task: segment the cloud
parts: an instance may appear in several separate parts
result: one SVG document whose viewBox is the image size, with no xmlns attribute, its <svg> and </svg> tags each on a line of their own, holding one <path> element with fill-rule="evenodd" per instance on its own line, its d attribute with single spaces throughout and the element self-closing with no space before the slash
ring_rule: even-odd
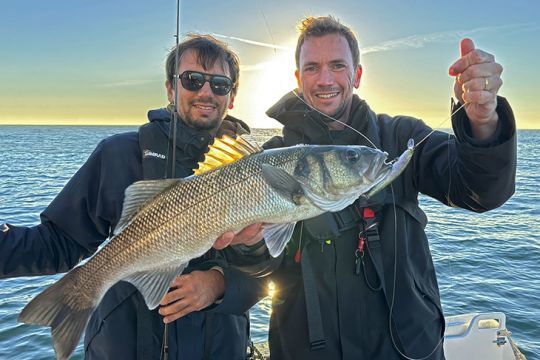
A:
<svg viewBox="0 0 540 360">
<path fill-rule="evenodd" d="M 457 30 L 424 34 L 413 35 L 383 42 L 379 44 L 370 46 L 362 47 L 361 52 L 363 54 L 411 48 L 421 48 L 431 43 L 445 43 L 458 41 L 464 37 L 469 37 L 483 35 L 489 33 L 498 33 L 504 31 L 512 33 L 534 31 L 540 28 L 538 24 L 534 23 L 524 23 L 520 24 L 516 24 L 496 26 L 484 27 L 466 30 Z"/>
<path fill-rule="evenodd" d="M 453 30 L 449 31 L 424 34 L 411 35 L 406 37 L 390 40 L 374 45 L 361 47 L 361 55 L 372 53 L 412 48 L 422 48 L 429 44 L 438 43 L 447 43 L 456 42 L 465 37 L 478 37 L 485 34 L 502 32 L 513 33 L 536 31 L 540 29 L 540 25 L 536 23 L 520 23 L 507 25 L 480 27 L 466 30 Z M 294 51 L 294 49 L 290 47 L 256 41 L 237 37 L 219 34 L 212 34 L 217 37 L 241 42 L 256 46 L 265 47 L 277 50 Z M 258 63 L 253 65 L 241 65 L 241 71 L 257 71 L 265 69 L 272 65 L 272 61 Z"/>
</svg>

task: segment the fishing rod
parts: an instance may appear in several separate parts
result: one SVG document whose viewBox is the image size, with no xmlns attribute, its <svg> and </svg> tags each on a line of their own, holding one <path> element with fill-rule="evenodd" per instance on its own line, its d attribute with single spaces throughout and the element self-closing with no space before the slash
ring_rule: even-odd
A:
<svg viewBox="0 0 540 360">
<path fill-rule="evenodd" d="M 174 67 L 173 84 L 172 84 L 174 91 L 173 98 L 173 110 L 169 132 L 168 157 L 171 159 L 169 177 L 166 172 L 166 177 L 173 178 L 175 177 L 176 147 L 177 137 L 178 111 L 177 105 L 178 99 L 178 89 L 179 77 L 178 70 L 179 60 L 178 56 L 179 50 L 179 40 L 180 18 L 180 11 L 181 1 L 177 0 L 176 13 L 176 24 L 175 45 L 175 58 Z M 170 144 L 172 137 L 172 149 Z"/>
<path fill-rule="evenodd" d="M 175 55 L 174 68 L 173 83 L 172 85 L 174 90 L 173 99 L 172 117 L 171 118 L 172 123 L 169 127 L 168 152 L 167 159 L 171 159 L 170 166 L 170 171 L 167 175 L 167 166 L 165 172 L 165 178 L 174 178 L 175 176 L 176 151 L 177 135 L 178 113 L 178 90 L 179 76 L 178 72 L 179 58 L 178 54 L 179 54 L 180 18 L 180 13 L 181 1 L 177 0 L 176 9 L 176 34 L 174 35 L 175 39 Z M 162 342 L 162 346 L 160 356 L 160 360 L 168 360 L 168 324 L 164 324 L 164 328 Z M 171 145 L 171 137 L 172 139 L 172 148 Z"/>
</svg>

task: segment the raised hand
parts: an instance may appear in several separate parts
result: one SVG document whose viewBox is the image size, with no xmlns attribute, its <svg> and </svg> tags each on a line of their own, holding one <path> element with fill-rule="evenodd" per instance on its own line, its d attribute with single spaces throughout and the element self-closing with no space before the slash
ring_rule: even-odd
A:
<svg viewBox="0 0 540 360">
<path fill-rule="evenodd" d="M 455 97 L 462 103 L 466 103 L 465 110 L 470 121 L 473 134 L 475 138 L 482 139 L 490 137 L 496 130 L 498 118 L 496 111 L 498 91 L 502 85 L 502 81 L 500 76 L 503 70 L 502 66 L 496 62 L 493 55 L 476 48 L 472 40 L 466 38 L 461 41 L 460 45 L 461 53 L 461 57 L 450 66 L 449 74 L 456 77 L 454 88 Z"/>
</svg>

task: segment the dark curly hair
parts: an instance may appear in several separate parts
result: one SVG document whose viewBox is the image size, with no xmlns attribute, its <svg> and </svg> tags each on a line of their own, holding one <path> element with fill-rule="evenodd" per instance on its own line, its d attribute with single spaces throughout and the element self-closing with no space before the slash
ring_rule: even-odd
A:
<svg viewBox="0 0 540 360">
<path fill-rule="evenodd" d="M 227 63 L 233 84 L 232 91 L 232 95 L 236 94 L 239 82 L 239 60 L 237 55 L 229 48 L 227 44 L 216 39 L 210 35 L 196 34 L 189 34 L 188 39 L 178 44 L 178 64 L 187 50 L 194 50 L 197 54 L 197 59 L 204 69 L 211 68 L 218 60 L 223 66 Z M 170 51 L 167 57 L 166 64 L 166 72 L 167 80 L 174 85 L 174 76 L 176 72 L 175 66 L 176 60 L 176 45 Z"/>
</svg>

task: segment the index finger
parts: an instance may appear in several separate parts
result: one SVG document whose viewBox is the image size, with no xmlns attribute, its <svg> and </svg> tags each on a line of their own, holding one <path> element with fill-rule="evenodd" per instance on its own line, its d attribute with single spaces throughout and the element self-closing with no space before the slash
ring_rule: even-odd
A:
<svg viewBox="0 0 540 360">
<path fill-rule="evenodd" d="M 494 62 L 494 56 L 490 54 L 479 49 L 475 49 L 465 55 L 458 60 L 453 64 L 451 66 L 449 72 L 452 76 L 458 75 L 462 73 L 471 66 L 476 64 L 489 63 Z"/>
<path fill-rule="evenodd" d="M 176 289 L 167 293 L 163 298 L 160 303 L 161 306 L 168 306 L 173 303 L 184 298 L 185 296 L 185 291 L 181 288 L 176 288 Z"/>
<path fill-rule="evenodd" d="M 230 231 L 221 235 L 214 243 L 213 247 L 217 250 L 221 250 L 228 246 L 234 238 L 235 237 L 235 233 L 231 231 Z"/>
</svg>

